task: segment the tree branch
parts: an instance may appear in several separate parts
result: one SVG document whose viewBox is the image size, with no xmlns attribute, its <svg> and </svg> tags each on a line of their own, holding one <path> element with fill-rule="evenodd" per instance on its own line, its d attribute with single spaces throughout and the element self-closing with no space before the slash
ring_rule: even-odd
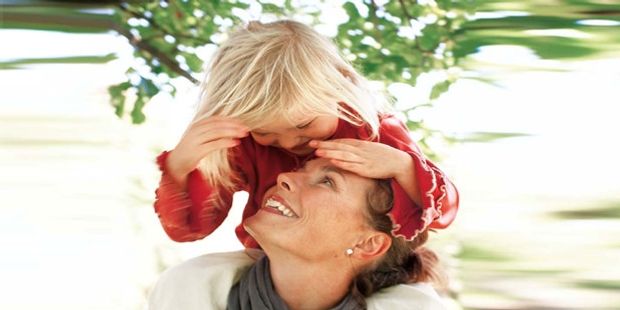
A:
<svg viewBox="0 0 620 310">
<path fill-rule="evenodd" d="M 400 4 L 404 15 L 407 19 L 407 23 L 410 27 L 411 25 L 411 19 L 413 19 L 411 15 L 409 15 L 406 9 L 406 6 L 403 0 L 399 0 L 399 2 Z"/>
<path fill-rule="evenodd" d="M 374 0 L 371 0 L 370 2 L 369 15 L 370 19 L 376 24 L 374 25 L 379 25 L 379 19 L 376 14 L 376 12 L 378 8 Z M 377 27 L 373 27 L 373 32 L 374 34 L 377 38 L 381 45 L 383 41 L 382 31 L 378 31 Z"/>
<path fill-rule="evenodd" d="M 190 73 L 180 68 L 179 64 L 175 61 L 171 59 L 164 53 L 155 48 L 146 42 L 136 37 L 130 32 L 119 25 L 113 24 L 113 29 L 128 39 L 129 43 L 136 48 L 140 50 L 144 50 L 148 52 L 160 62 L 165 65 L 173 71 L 189 80 L 194 84 L 198 84 L 200 82 L 193 77 Z"/>
<path fill-rule="evenodd" d="M 207 39 L 206 41 L 196 37 L 186 35 L 179 33 L 173 33 L 165 29 L 153 19 L 146 16 L 140 12 L 134 11 L 130 9 L 127 5 L 123 3 L 119 6 L 121 10 L 128 13 L 137 18 L 145 19 L 146 20 L 156 29 L 167 35 L 169 35 L 175 38 L 181 38 L 195 41 L 200 44 L 215 44 L 211 40 Z"/>
</svg>

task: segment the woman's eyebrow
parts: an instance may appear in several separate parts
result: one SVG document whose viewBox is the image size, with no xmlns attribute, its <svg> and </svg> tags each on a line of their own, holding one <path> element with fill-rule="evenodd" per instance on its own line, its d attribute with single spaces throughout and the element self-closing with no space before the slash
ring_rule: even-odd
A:
<svg viewBox="0 0 620 310">
<path fill-rule="evenodd" d="M 344 182 L 346 182 L 347 178 L 346 178 L 344 173 L 343 170 L 331 165 L 326 165 L 321 168 L 321 170 L 325 172 L 333 172 L 340 176 L 339 177 L 343 179 Z"/>
</svg>

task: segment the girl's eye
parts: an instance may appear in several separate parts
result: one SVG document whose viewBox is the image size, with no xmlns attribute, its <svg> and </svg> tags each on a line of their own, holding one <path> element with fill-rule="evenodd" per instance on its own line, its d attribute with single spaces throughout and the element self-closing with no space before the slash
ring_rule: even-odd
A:
<svg viewBox="0 0 620 310">
<path fill-rule="evenodd" d="M 314 120 L 311 120 L 311 121 L 302 125 L 298 125 L 297 128 L 298 129 L 304 129 L 308 127 L 312 124 Z"/>
<path fill-rule="evenodd" d="M 251 133 L 257 136 L 260 136 L 261 137 L 269 135 L 269 133 L 268 133 L 253 132 Z"/>
</svg>

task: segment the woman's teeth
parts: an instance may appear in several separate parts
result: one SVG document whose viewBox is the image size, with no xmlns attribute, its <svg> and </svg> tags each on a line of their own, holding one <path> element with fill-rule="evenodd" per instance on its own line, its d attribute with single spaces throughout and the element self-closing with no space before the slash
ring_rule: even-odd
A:
<svg viewBox="0 0 620 310">
<path fill-rule="evenodd" d="M 290 209 L 285 206 L 281 203 L 271 198 L 269 198 L 266 203 L 266 207 L 268 207 L 276 209 L 283 215 L 287 217 L 297 217 L 295 213 Z"/>
</svg>

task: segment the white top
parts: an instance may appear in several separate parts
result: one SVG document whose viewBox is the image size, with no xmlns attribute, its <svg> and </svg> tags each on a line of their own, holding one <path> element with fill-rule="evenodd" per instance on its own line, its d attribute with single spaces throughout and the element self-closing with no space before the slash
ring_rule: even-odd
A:
<svg viewBox="0 0 620 310">
<path fill-rule="evenodd" d="M 239 279 L 262 254 L 260 250 L 248 250 L 248 254 L 244 251 L 208 254 L 197 257 L 170 268 L 163 273 L 149 296 L 148 310 L 226 310 L 227 297 L 230 289 Z M 431 285 L 425 283 L 407 284 L 401 284 L 380 290 L 367 299 L 368 310 L 391 310 L 400 309 L 423 310 L 443 310 L 447 309 Z"/>
</svg>

